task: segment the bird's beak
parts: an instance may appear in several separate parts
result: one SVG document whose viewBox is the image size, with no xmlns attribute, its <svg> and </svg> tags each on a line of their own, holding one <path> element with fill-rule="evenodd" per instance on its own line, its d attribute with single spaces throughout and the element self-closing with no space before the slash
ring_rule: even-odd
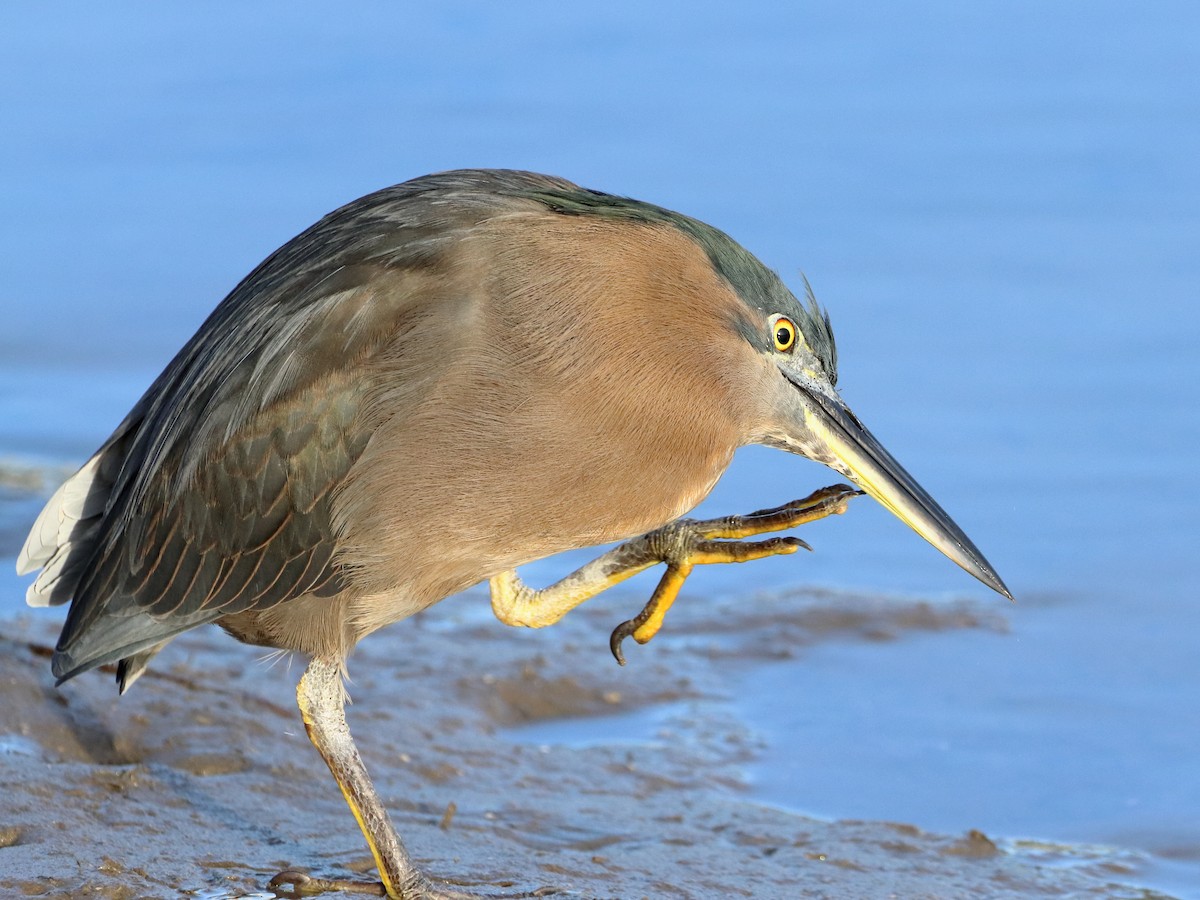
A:
<svg viewBox="0 0 1200 900">
<path fill-rule="evenodd" d="M 813 447 L 809 454 L 842 472 L 945 555 L 984 584 L 1012 600 L 1011 594 L 999 576 L 972 542 L 948 515 L 890 454 L 839 399 L 792 382 L 801 392 L 805 429 L 810 439 L 823 446 Z"/>
</svg>

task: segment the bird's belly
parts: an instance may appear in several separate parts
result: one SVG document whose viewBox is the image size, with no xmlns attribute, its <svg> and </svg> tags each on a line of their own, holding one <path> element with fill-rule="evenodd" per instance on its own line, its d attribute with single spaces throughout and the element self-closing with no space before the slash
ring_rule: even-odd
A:
<svg viewBox="0 0 1200 900">
<path fill-rule="evenodd" d="M 372 521 L 375 540 L 364 547 L 352 538 L 343 554 L 358 599 L 352 603 L 357 638 L 497 574 L 560 552 L 621 540 L 656 528 L 689 511 L 709 493 L 729 463 L 731 451 L 713 450 L 698 454 L 660 452 L 641 462 L 601 448 L 580 465 L 580 456 L 556 457 L 553 453 L 474 461 L 469 452 L 458 456 L 458 465 L 441 465 L 424 479 L 395 478 L 372 496 L 374 503 L 359 510 L 356 521 Z"/>
</svg>

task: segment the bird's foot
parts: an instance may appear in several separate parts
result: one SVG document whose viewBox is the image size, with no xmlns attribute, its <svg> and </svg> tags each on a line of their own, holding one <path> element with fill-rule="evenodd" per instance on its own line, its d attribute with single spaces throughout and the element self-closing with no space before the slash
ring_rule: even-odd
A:
<svg viewBox="0 0 1200 900">
<path fill-rule="evenodd" d="M 621 543 L 547 588 L 535 589 L 525 585 L 514 569 L 498 573 L 489 580 L 493 611 L 499 620 L 512 626 L 543 627 L 557 623 L 564 615 L 587 600 L 658 563 L 667 563 L 666 571 L 652 597 L 638 616 L 618 626 L 611 635 L 610 647 L 619 664 L 625 663 L 620 644 L 628 636 L 646 644 L 658 631 L 667 612 L 694 565 L 739 562 L 793 552 L 808 545 L 796 537 L 776 537 L 761 541 L 747 541 L 743 538 L 789 529 L 845 510 L 849 499 L 864 493 L 843 483 L 822 489 L 801 500 L 744 515 L 707 520 L 679 520 Z"/>
<path fill-rule="evenodd" d="M 610 636 L 610 648 L 619 665 L 626 664 L 621 645 L 625 638 L 632 637 L 640 644 L 645 644 L 658 633 L 667 611 L 674 602 L 681 587 L 695 565 L 742 562 L 774 555 L 790 554 L 801 548 L 811 549 L 808 544 L 796 537 L 775 537 L 760 541 L 748 541 L 744 538 L 785 530 L 845 511 L 849 500 L 864 493 L 843 483 L 820 489 L 807 497 L 774 508 L 708 520 L 680 519 L 635 540 L 651 543 L 654 556 L 667 564 L 667 569 L 650 599 L 639 614 L 617 626 Z"/>
<path fill-rule="evenodd" d="M 340 892 L 379 897 L 393 896 L 393 900 L 523 900 L 533 898 L 571 895 L 558 889 L 545 887 L 531 891 L 512 893 L 480 892 L 453 887 L 449 885 L 440 886 L 426 878 L 395 895 L 389 895 L 383 883 L 379 881 L 375 882 L 317 878 L 296 870 L 286 870 L 273 877 L 267 886 L 280 897 L 295 900 L 331 892 Z"/>
<path fill-rule="evenodd" d="M 274 876 L 268 884 L 268 888 L 276 892 L 277 896 L 291 900 L 332 892 L 354 893 L 380 897 L 386 896 L 386 891 L 382 882 L 361 882 L 348 880 L 316 878 L 296 870 L 285 870 Z"/>
</svg>

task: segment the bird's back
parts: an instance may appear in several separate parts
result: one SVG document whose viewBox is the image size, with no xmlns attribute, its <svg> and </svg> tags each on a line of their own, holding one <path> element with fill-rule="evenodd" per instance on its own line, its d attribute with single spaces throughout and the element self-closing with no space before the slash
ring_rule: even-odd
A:
<svg viewBox="0 0 1200 900">
<path fill-rule="evenodd" d="M 714 362 L 678 338 L 677 318 L 726 315 L 708 302 L 717 294 L 735 295 L 730 273 L 749 266 L 756 278 L 778 281 L 724 235 L 655 207 L 584 190 L 562 180 L 516 172 L 468 171 L 426 177 L 372 194 L 335 211 L 276 251 L 231 292 L 167 367 L 104 446 L 47 504 L 19 557 L 21 571 L 43 570 L 28 593 L 31 604 L 72 603 L 52 664 L 60 681 L 105 663 L 119 662 L 125 687 L 165 640 L 200 623 L 219 620 L 244 640 L 309 651 L 345 652 L 333 635 L 327 648 L 274 639 L 246 616 L 269 616 L 289 601 L 340 594 L 353 579 L 377 569 L 387 590 L 413 555 L 404 545 L 389 552 L 389 566 L 372 566 L 378 535 L 444 531 L 436 496 L 420 522 L 403 518 L 405 498 L 429 490 L 430 481 L 408 472 L 411 490 L 404 494 L 406 453 L 367 452 L 377 431 L 395 446 L 418 441 L 448 449 L 427 467 L 444 468 L 465 423 L 435 408 L 428 420 L 443 430 L 440 444 L 401 422 L 437 390 L 458 385 L 482 411 L 512 402 L 508 381 L 542 394 L 550 411 L 569 390 L 616 390 L 640 367 L 672 375 L 647 382 L 662 393 L 658 401 L 622 391 L 631 408 L 655 410 L 635 423 L 616 415 L 626 456 L 585 435 L 603 397 L 583 394 L 570 412 L 582 427 L 548 435 L 568 475 L 589 487 L 595 510 L 556 497 L 559 520 L 528 524 L 528 541 L 491 557 L 494 564 L 515 565 L 565 547 L 618 538 L 668 520 L 705 494 L 733 452 L 740 412 L 688 400 L 708 388 Z M 552 238 L 564 272 L 581 270 L 579 254 L 633 225 L 647 238 L 618 239 L 618 257 L 596 256 L 589 303 L 567 297 L 551 271 L 538 273 L 538 245 L 519 224 L 530 216 L 575 244 Z M 603 372 L 557 349 L 594 347 L 616 284 L 623 282 L 644 320 L 609 316 L 612 352 L 598 355 Z M 554 431 L 558 415 L 533 418 L 524 397 L 512 406 L 532 423 L 518 443 L 512 430 L 488 432 L 515 463 L 528 459 L 541 422 Z M 425 604 L 492 572 L 469 561 L 429 582 Z M 525 298 L 525 321 L 514 321 L 507 306 L 480 317 L 490 289 Z M 540 509 L 528 491 L 497 482 L 493 494 L 513 511 Z M 383 608 L 355 612 L 362 634 L 413 609 Z M 640 455 L 655 460 L 662 477 L 640 486 L 624 476 Z M 354 535 L 345 505 L 354 502 L 378 528 Z M 640 254 L 646 284 L 630 280 L 619 253 Z M 520 347 L 535 330 L 541 342 L 536 352 L 496 356 L 497 346 Z M 537 356 L 547 363 L 522 381 L 517 370 Z M 472 521 L 480 546 L 500 530 Z M 655 254 L 678 256 L 678 271 L 657 265 Z M 629 494 L 617 503 L 600 472 Z M 719 428 L 697 427 L 696 414 L 722 420 Z M 399 485 L 385 505 L 375 484 Z M 425 555 L 447 557 L 443 547 L 430 541 Z M 332 633 L 330 615 L 326 617 L 313 634 Z M 541 332 L 556 315 L 561 329 Z M 462 473 L 452 462 L 446 482 Z"/>
<path fill-rule="evenodd" d="M 53 495 L 34 524 L 17 561 L 20 574 L 42 569 L 27 593 L 27 603 L 40 606 L 73 602 L 54 658 L 54 672 L 63 680 L 87 669 L 154 650 L 174 634 L 229 614 L 278 604 L 303 594 L 337 592 L 330 499 L 370 439 L 370 426 L 355 368 L 420 317 L 416 305 L 439 297 L 428 289 L 464 229 L 509 207 L 524 205 L 514 195 L 531 188 L 557 187 L 567 183 L 520 173 L 464 173 L 418 179 L 362 198 L 332 213 L 276 251 L 235 288 L 181 350 L 99 451 Z"/>
</svg>

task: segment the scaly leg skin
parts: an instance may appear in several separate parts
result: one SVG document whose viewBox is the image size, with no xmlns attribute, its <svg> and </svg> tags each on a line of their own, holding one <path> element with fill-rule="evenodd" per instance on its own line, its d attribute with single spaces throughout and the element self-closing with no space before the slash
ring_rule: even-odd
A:
<svg viewBox="0 0 1200 900">
<path fill-rule="evenodd" d="M 547 588 L 537 591 L 524 584 L 514 570 L 501 573 L 490 580 L 493 611 L 499 620 L 510 625 L 541 627 L 553 624 L 583 602 L 662 561 L 668 567 L 650 600 L 638 616 L 616 627 L 609 645 L 619 664 L 626 663 L 619 644 L 628 635 L 643 645 L 657 633 L 667 612 L 694 565 L 740 562 L 793 552 L 808 545 L 796 537 L 777 537 L 757 542 L 739 539 L 790 529 L 846 510 L 849 500 L 864 493 L 843 483 L 821 489 L 801 500 L 744 515 L 707 520 L 681 519 L 621 544 Z"/>
<path fill-rule="evenodd" d="M 504 897 L 508 899 L 543 896 L 558 892 L 548 889 L 527 893 L 498 895 L 478 894 L 436 885 L 418 869 L 407 852 L 372 784 L 352 738 L 344 714 L 345 697 L 342 662 L 332 659 L 314 658 L 301 678 L 297 690 L 297 700 L 308 735 L 335 778 L 366 839 L 376 863 L 382 882 L 365 883 L 316 879 L 295 871 L 280 872 L 270 883 L 271 888 L 291 886 L 291 896 L 307 896 L 333 890 L 364 892 L 399 900 L 478 900 L 482 897 Z"/>
</svg>

